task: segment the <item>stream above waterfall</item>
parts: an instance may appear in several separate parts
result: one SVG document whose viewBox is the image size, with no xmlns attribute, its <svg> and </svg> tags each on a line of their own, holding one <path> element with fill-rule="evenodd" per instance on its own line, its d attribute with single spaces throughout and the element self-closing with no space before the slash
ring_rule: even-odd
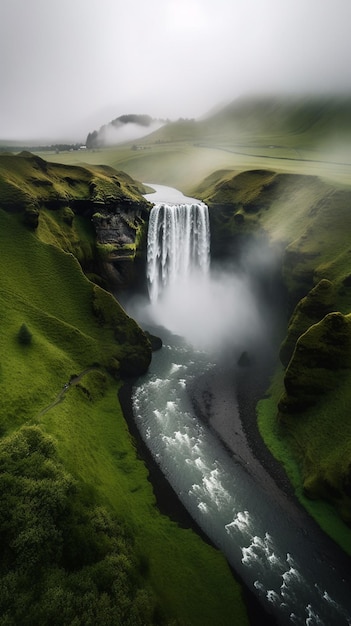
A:
<svg viewBox="0 0 351 626">
<path fill-rule="evenodd" d="M 148 373 L 136 382 L 133 392 L 133 410 L 135 423 L 144 441 L 161 470 L 194 520 L 226 557 L 233 568 L 269 614 L 280 624 L 332 625 L 342 626 L 351 624 L 350 576 L 347 568 L 348 561 L 308 517 L 288 499 L 255 457 L 246 437 L 236 395 L 236 383 L 245 373 L 241 367 L 239 376 L 238 356 L 248 347 L 259 363 L 271 363 L 269 328 L 259 315 L 261 309 L 249 275 L 230 275 L 230 271 L 212 274 L 210 267 L 205 280 L 183 281 L 181 291 L 172 295 L 171 304 L 166 290 L 154 301 L 131 311 L 140 323 L 163 338 L 163 348 L 154 354 Z M 147 199 L 158 203 L 158 197 L 151 193 Z M 162 190 L 162 202 L 166 202 L 167 191 Z"/>
</svg>

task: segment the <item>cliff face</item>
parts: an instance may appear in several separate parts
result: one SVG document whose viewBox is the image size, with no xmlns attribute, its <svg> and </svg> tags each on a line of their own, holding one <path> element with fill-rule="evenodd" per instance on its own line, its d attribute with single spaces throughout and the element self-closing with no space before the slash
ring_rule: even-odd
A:
<svg viewBox="0 0 351 626">
<path fill-rule="evenodd" d="M 131 283 L 137 279 L 136 267 L 138 260 L 143 258 L 144 251 L 145 229 L 150 204 L 142 197 L 143 187 L 123 172 L 118 172 L 107 166 L 69 166 L 47 162 L 39 157 L 23 151 L 19 156 L 4 154 L 0 155 L 0 207 L 7 211 L 21 214 L 25 224 L 34 230 L 42 240 L 52 243 L 77 256 L 84 270 L 93 275 L 101 275 L 116 287 Z M 87 239 L 91 247 L 87 251 Z"/>
<path fill-rule="evenodd" d="M 212 176 L 200 186 L 199 195 L 210 207 L 212 250 L 216 256 L 237 254 L 250 243 L 251 250 L 262 239 L 275 249 L 280 262 L 281 278 L 286 290 L 286 335 L 280 349 L 280 357 L 285 373 L 279 401 L 276 406 L 276 417 L 279 421 L 281 436 L 290 442 L 291 449 L 299 463 L 305 492 L 310 497 L 323 497 L 334 503 L 345 521 L 351 522 L 350 474 L 351 460 L 351 430 L 347 407 L 351 399 L 350 339 L 351 283 L 350 272 L 351 188 L 333 185 L 313 176 L 302 176 L 258 170 L 240 173 L 222 172 Z"/>
</svg>

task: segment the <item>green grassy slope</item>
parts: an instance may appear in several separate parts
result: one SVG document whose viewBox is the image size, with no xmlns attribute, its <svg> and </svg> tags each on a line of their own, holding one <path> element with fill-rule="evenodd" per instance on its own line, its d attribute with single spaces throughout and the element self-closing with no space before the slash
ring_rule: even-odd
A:
<svg viewBox="0 0 351 626">
<path fill-rule="evenodd" d="M 203 129 L 202 136 L 209 136 L 215 141 L 225 142 L 242 141 L 263 146 L 267 144 L 272 148 L 279 145 L 298 149 L 305 148 L 314 148 L 319 141 L 325 141 L 333 138 L 340 139 L 346 132 L 349 136 L 351 131 L 350 102 L 350 97 L 336 96 L 285 97 L 277 95 L 257 97 L 241 97 L 201 122 Z"/>
<path fill-rule="evenodd" d="M 79 261 L 85 273 L 100 284 L 131 282 L 133 278 L 137 280 L 138 270 L 137 266 L 139 258 L 143 258 L 143 245 L 148 213 L 151 205 L 144 199 L 145 188 L 124 172 L 117 171 L 107 165 L 91 164 L 75 167 L 58 163 L 48 163 L 40 157 L 27 152 L 22 152 L 18 155 L 10 154 L 0 154 L 0 206 L 7 211 L 20 213 L 24 223 L 36 230 L 41 240 L 59 247 L 65 251 L 74 254 Z"/>
<path fill-rule="evenodd" d="M 57 163 L 49 163 L 40 157 L 27 152 L 22 152 L 18 155 L 6 153 L 0 154 L 0 183 L 1 201 L 8 209 L 17 207 L 23 209 L 28 204 L 58 203 L 62 205 L 65 200 L 70 202 L 86 200 L 90 199 L 96 203 L 107 202 L 111 199 L 116 200 L 128 197 L 132 201 L 141 201 L 142 186 L 123 172 L 117 172 L 105 165 L 97 164 L 93 167 L 71 167 L 67 164 Z"/>
<path fill-rule="evenodd" d="M 182 529 L 158 512 L 145 466 L 138 458 L 117 399 L 117 392 L 122 372 L 142 372 L 148 366 L 151 349 L 142 331 L 124 312 L 110 294 L 88 281 L 75 257 L 62 249 L 72 244 L 67 231 L 64 246 L 56 213 L 53 228 L 50 212 L 46 208 L 40 216 L 38 229 L 34 231 L 24 226 L 21 213 L 6 212 L 0 209 L 0 338 L 1 354 L 0 373 L 1 395 L 0 428 L 3 436 L 17 436 L 23 426 L 38 426 L 43 434 L 51 435 L 65 471 L 76 481 L 88 507 L 102 506 L 121 522 L 133 539 L 137 570 L 131 570 L 132 579 L 149 595 L 143 615 L 131 623 L 176 623 L 190 625 L 248 623 L 240 589 L 235 583 L 223 555 L 205 543 L 192 531 Z M 58 594 L 65 584 L 53 570 L 49 577 L 53 585 L 46 593 L 51 595 L 51 610 L 62 611 L 62 623 L 72 623 L 64 620 L 64 606 L 68 606 L 68 600 L 58 609 Z M 82 542 L 89 525 L 84 522 L 89 513 L 80 513 L 82 523 L 74 512 L 73 529 Z M 47 613 L 40 620 L 44 624 L 50 621 L 42 585 L 35 589 L 37 606 Z M 18 341 L 19 330 L 24 323 L 31 334 L 31 340 L 28 344 Z M 3 595 L 9 577 L 0 567 L 0 585 Z M 86 591 L 91 583 L 75 574 L 76 590 L 84 583 Z M 23 588 L 21 597 L 24 607 L 33 600 Z M 15 171 L 12 186 L 19 188 L 19 173 Z M 30 578 L 39 582 L 43 565 Z M 84 229 L 82 220 L 79 240 L 84 241 Z M 4 530 L 0 519 L 0 534 L 4 539 Z M 100 602 L 109 607 L 107 597 Z M 22 586 L 28 584 L 28 579 L 22 578 Z M 92 245 L 90 230 L 87 245 Z M 21 624 L 26 622 L 21 612 Z"/>
<path fill-rule="evenodd" d="M 226 171 L 203 182 L 198 195 L 209 204 L 214 233 L 213 242 L 215 249 L 228 248 L 236 237 L 244 236 L 262 237 L 277 249 L 281 258 L 282 276 L 287 291 L 291 315 L 286 337 L 281 348 L 281 357 L 286 369 L 283 379 L 279 370 L 276 374 L 271 393 L 274 399 L 262 400 L 259 405 L 259 418 L 262 432 L 281 460 L 287 465 L 290 475 L 303 502 L 317 517 L 320 522 L 346 549 L 350 551 L 350 533 L 327 508 L 307 501 L 306 496 L 317 499 L 324 498 L 333 504 L 347 523 L 351 520 L 350 477 L 350 422 L 347 407 L 350 401 L 351 375 L 349 355 L 350 327 L 346 323 L 344 335 L 328 323 L 329 315 L 339 315 L 336 320 L 348 319 L 351 308 L 351 282 L 350 273 L 351 187 L 331 185 L 316 177 L 285 174 L 264 170 L 253 170 L 230 176 Z"/>
</svg>

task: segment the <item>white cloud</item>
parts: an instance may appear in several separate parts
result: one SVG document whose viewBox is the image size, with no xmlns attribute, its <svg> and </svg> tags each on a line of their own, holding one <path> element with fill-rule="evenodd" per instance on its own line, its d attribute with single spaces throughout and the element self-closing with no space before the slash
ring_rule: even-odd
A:
<svg viewBox="0 0 351 626">
<path fill-rule="evenodd" d="M 173 30 L 177 33 L 188 33 L 195 34 L 198 32 L 205 33 L 210 27 L 210 20 L 205 5 L 198 0 L 169 0 L 166 6 L 167 14 L 167 26 L 169 30 Z"/>
<path fill-rule="evenodd" d="M 77 135 L 83 140 L 89 131 L 124 113 L 146 113 L 160 117 L 200 116 L 220 101 L 256 91 L 351 91 L 349 24 L 351 20 L 351 3 L 347 0 L 205 0 L 90 0 L 61 0 L 55 3 L 44 0 L 0 0 L 0 137 L 21 137 Z M 108 107 L 112 114 L 105 119 L 102 114 Z"/>
</svg>

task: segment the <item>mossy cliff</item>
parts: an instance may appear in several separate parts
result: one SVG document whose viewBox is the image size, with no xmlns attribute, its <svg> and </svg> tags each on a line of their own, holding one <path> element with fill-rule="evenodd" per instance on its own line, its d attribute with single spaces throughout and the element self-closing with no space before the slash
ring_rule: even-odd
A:
<svg viewBox="0 0 351 626">
<path fill-rule="evenodd" d="M 278 415 L 282 430 L 291 440 L 300 460 L 302 485 L 304 493 L 307 497 L 316 499 L 323 498 L 332 502 L 346 523 L 351 524 L 351 426 L 348 410 L 350 401 L 351 377 L 351 314 L 343 315 L 339 311 L 328 314 L 301 334 L 296 342 L 295 348 L 284 374 L 284 390 L 278 402 Z"/>
<path fill-rule="evenodd" d="M 351 384 L 350 356 L 351 340 L 350 314 L 351 310 L 351 277 L 350 270 L 351 248 L 351 189 L 324 181 L 316 177 L 277 173 L 272 171 L 255 170 L 239 173 L 223 171 L 214 174 L 202 183 L 197 193 L 210 207 L 212 247 L 215 256 L 234 255 L 249 244 L 262 241 L 274 249 L 280 264 L 282 284 L 286 293 L 286 328 L 280 351 L 280 358 L 285 371 L 281 384 L 278 366 L 273 385 L 275 402 L 269 401 L 274 412 L 276 425 L 274 429 L 276 442 L 285 440 L 285 452 L 281 454 L 281 460 L 288 463 L 287 454 L 296 459 L 301 477 L 294 480 L 297 491 L 302 483 L 305 495 L 311 498 L 324 498 L 332 502 L 347 523 L 351 522 L 350 468 L 351 464 L 351 423 L 348 410 Z M 272 434 L 262 416 L 259 424 L 266 439 L 272 441 Z M 261 414 L 266 414 L 264 400 L 259 405 Z"/>
<path fill-rule="evenodd" d="M 41 158 L 25 151 L 18 155 L 6 154 L 0 155 L 0 206 L 7 211 L 20 213 L 25 224 L 37 231 L 41 239 L 75 255 L 85 271 L 93 276 L 96 271 L 104 276 L 114 286 L 123 286 L 138 280 L 138 272 L 142 271 L 138 264 L 138 260 L 144 258 L 146 226 L 150 204 L 142 197 L 143 186 L 123 172 L 118 172 L 107 166 L 71 166 L 47 162 Z"/>
<path fill-rule="evenodd" d="M 28 154 L 0 156 L 0 387 L 0 622 L 12 626 L 19 624 L 101 625 L 182 624 L 193 625 L 220 624 L 248 624 L 239 586 L 235 583 L 224 557 L 191 530 L 182 528 L 159 512 L 144 463 L 139 458 L 116 396 L 126 377 L 143 374 L 151 360 L 151 342 L 142 330 L 126 313 L 110 293 L 87 278 L 82 269 L 94 273 L 94 279 L 103 282 L 102 266 L 97 263 L 95 232 L 91 220 L 98 210 L 107 216 L 120 210 L 134 220 L 139 211 L 147 211 L 134 182 L 113 170 L 53 166 Z"/>
</svg>

